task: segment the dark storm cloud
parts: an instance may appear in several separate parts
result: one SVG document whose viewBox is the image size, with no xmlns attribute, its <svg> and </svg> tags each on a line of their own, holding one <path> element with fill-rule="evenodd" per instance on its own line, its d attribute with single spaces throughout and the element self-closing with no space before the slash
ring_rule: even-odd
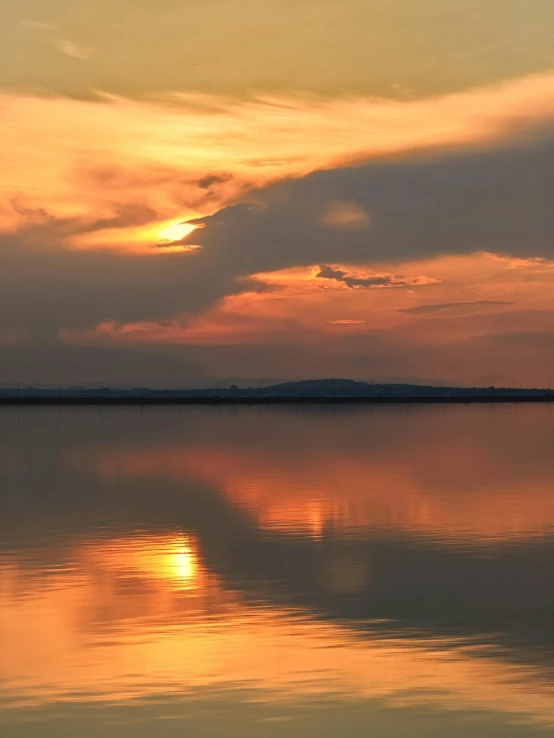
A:
<svg viewBox="0 0 554 738">
<path fill-rule="evenodd" d="M 223 174 L 217 174 L 207 175 L 203 177 L 198 180 L 198 186 L 205 190 L 209 189 L 214 185 L 225 183 L 233 179 L 233 175 L 225 173 Z"/>
<path fill-rule="evenodd" d="M 162 321 L 181 312 L 194 312 L 203 309 L 223 295 L 241 291 L 246 287 L 236 281 L 232 275 L 198 260 L 198 253 L 148 255 L 128 254 L 120 252 L 60 249 L 57 244 L 63 242 L 68 232 L 81 232 L 86 228 L 81 223 L 54 222 L 17 234 L 0 236 L 0 337 L 5 330 L 20 335 L 21 340 L 47 342 L 54 340 L 60 328 L 81 328 L 112 320 L 120 322 L 158 320 Z"/>
<path fill-rule="evenodd" d="M 399 309 L 398 312 L 412 314 L 426 314 L 458 307 L 485 306 L 506 306 L 515 304 L 509 301 L 488 301 L 483 301 L 457 302 L 438 304 L 422 305 L 409 308 Z"/>
<path fill-rule="evenodd" d="M 258 207 L 246 204 L 226 208 L 213 216 L 196 221 L 205 228 L 189 238 L 204 246 L 207 252 L 217 252 L 229 269 L 241 274 L 281 269 L 293 265 L 374 263 L 418 259 L 444 254 L 462 254 L 485 251 L 528 257 L 533 256 L 554 257 L 554 210 L 551 205 L 554 188 L 554 142 L 548 137 L 526 145 L 441 157 L 413 157 L 410 161 L 389 160 L 358 167 L 316 173 L 300 180 L 277 185 L 257 194 Z M 371 216 L 371 228 L 361 231 L 341 231 L 325 228 L 321 222 L 327 203 L 337 201 L 354 201 Z"/>
<path fill-rule="evenodd" d="M 406 280 L 402 277 L 398 276 L 384 275 L 376 275 L 364 277 L 358 277 L 349 275 L 343 270 L 324 265 L 319 268 L 315 277 L 319 279 L 331 279 L 343 283 L 351 289 L 357 288 L 390 287 L 404 287 L 410 283 L 410 280 Z"/>
</svg>

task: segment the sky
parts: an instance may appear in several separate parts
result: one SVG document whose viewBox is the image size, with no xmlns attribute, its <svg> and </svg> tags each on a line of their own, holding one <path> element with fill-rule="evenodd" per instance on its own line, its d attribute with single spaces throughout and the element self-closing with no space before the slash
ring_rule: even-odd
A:
<svg viewBox="0 0 554 738">
<path fill-rule="evenodd" d="M 554 39 L 554 6 L 550 0 L 274 0 L 270 4 L 244 0 L 21 0 L 0 0 L 0 383 L 126 383 L 225 382 L 229 377 L 285 379 L 338 376 L 369 380 L 550 387 L 554 373 Z"/>
</svg>

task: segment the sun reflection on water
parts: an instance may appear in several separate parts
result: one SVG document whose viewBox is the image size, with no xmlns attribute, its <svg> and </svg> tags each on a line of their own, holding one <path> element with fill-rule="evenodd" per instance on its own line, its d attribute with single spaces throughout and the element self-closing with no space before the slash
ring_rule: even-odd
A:
<svg viewBox="0 0 554 738">
<path fill-rule="evenodd" d="M 173 549 L 165 555 L 165 562 L 167 567 L 168 577 L 187 589 L 193 586 L 197 577 L 198 567 L 197 555 L 186 539 L 175 543 Z"/>
<path fill-rule="evenodd" d="M 339 695 L 355 700 L 380 699 L 392 705 L 416 705 L 444 709 L 499 710 L 542 725 L 554 725 L 553 688 L 540 668 L 523 667 L 457 639 L 400 638 L 368 630 L 363 637 L 341 624 L 313 618 L 313 614 L 267 603 L 261 607 L 225 587 L 217 577 L 204 572 L 193 537 L 161 534 L 147 538 L 119 538 L 80 544 L 69 556 L 77 563 L 45 578 L 39 565 L 0 567 L 0 650 L 0 682 L 10 703 L 34 706 L 75 701 L 77 696 L 97 702 L 119 702 L 140 698 L 163 699 L 163 695 L 200 690 L 242 689 L 246 686 L 269 704 L 289 700 L 330 699 Z M 359 562 L 346 558 L 331 562 L 327 573 L 334 592 L 346 596 L 364 586 L 368 573 Z M 197 587 L 199 596 L 181 596 L 177 590 Z M 142 587 L 133 586 L 129 579 L 144 582 Z"/>
<path fill-rule="evenodd" d="M 101 543 L 91 543 L 86 548 L 85 566 L 113 572 L 120 577 L 133 577 L 151 582 L 157 589 L 161 586 L 162 590 L 199 590 L 203 587 L 204 572 L 200 564 L 197 543 L 193 536 L 184 534 L 170 534 L 156 535 L 134 534 L 136 535 L 110 539 Z"/>
<path fill-rule="evenodd" d="M 449 437 L 446 426 L 427 428 L 425 446 L 411 440 L 423 432 L 396 441 L 405 421 L 403 416 L 380 416 L 371 452 L 355 445 L 359 432 L 368 432 L 368 415 L 343 418 L 339 439 L 332 427 L 322 439 L 287 421 L 286 430 L 310 441 L 279 445 L 279 415 L 273 411 L 262 435 L 263 415 L 232 416 L 232 432 L 223 433 L 225 420 L 195 412 L 181 439 L 161 440 L 154 410 L 131 441 L 126 419 L 122 441 L 101 438 L 61 449 L 56 481 L 82 477 L 83 487 L 79 498 L 59 496 L 58 519 L 37 517 L 45 536 L 36 538 L 26 531 L 35 521 L 28 507 L 13 541 L 0 547 L 0 690 L 6 705 L 48 706 L 87 703 L 182 702 L 195 694 L 208 710 L 224 692 L 234 704 L 305 705 L 343 700 L 344 704 L 383 703 L 391 712 L 400 707 L 451 714 L 485 712 L 508 722 L 552 728 L 554 721 L 551 642 L 535 626 L 549 621 L 552 611 L 548 565 L 554 516 L 550 425 L 532 423 L 544 439 L 530 466 L 511 467 L 503 456 L 524 433 L 500 441 L 505 419 L 496 409 L 489 435 L 473 438 L 486 425 L 474 411 L 464 437 L 461 412 L 451 417 L 456 433 Z M 394 440 L 380 447 L 376 442 L 389 431 Z M 9 473 L 22 475 L 33 464 L 22 464 Z M 128 488 L 139 491 L 136 504 L 129 504 Z"/>
</svg>

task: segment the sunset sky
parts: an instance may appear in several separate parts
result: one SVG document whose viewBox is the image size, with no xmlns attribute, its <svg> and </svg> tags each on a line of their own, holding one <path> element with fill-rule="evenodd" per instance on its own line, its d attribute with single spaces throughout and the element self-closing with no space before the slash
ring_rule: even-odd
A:
<svg viewBox="0 0 554 738">
<path fill-rule="evenodd" d="M 554 375 L 554 4 L 549 0 L 249 0 L 0 0 L 0 382 L 210 382 L 234 377 L 284 379 L 335 376 L 378 380 L 550 386 Z"/>
</svg>

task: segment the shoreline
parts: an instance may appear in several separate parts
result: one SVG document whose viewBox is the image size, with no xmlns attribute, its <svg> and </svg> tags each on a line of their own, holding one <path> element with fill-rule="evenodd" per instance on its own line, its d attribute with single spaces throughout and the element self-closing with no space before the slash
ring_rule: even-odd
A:
<svg viewBox="0 0 554 738">
<path fill-rule="evenodd" d="M 55 397 L 8 397 L 0 398 L 0 407 L 19 406 L 137 406 L 200 405 L 296 405 L 371 404 L 433 404 L 536 403 L 540 402 L 549 403 L 554 401 L 554 392 L 543 395 L 515 396 L 489 395 L 444 397 L 436 396 L 395 396 L 371 397 L 367 396 L 351 397 L 308 396 L 288 397 L 273 396 L 220 397 L 216 396 L 200 397 L 116 397 L 86 396 L 70 397 L 65 396 Z"/>
</svg>

